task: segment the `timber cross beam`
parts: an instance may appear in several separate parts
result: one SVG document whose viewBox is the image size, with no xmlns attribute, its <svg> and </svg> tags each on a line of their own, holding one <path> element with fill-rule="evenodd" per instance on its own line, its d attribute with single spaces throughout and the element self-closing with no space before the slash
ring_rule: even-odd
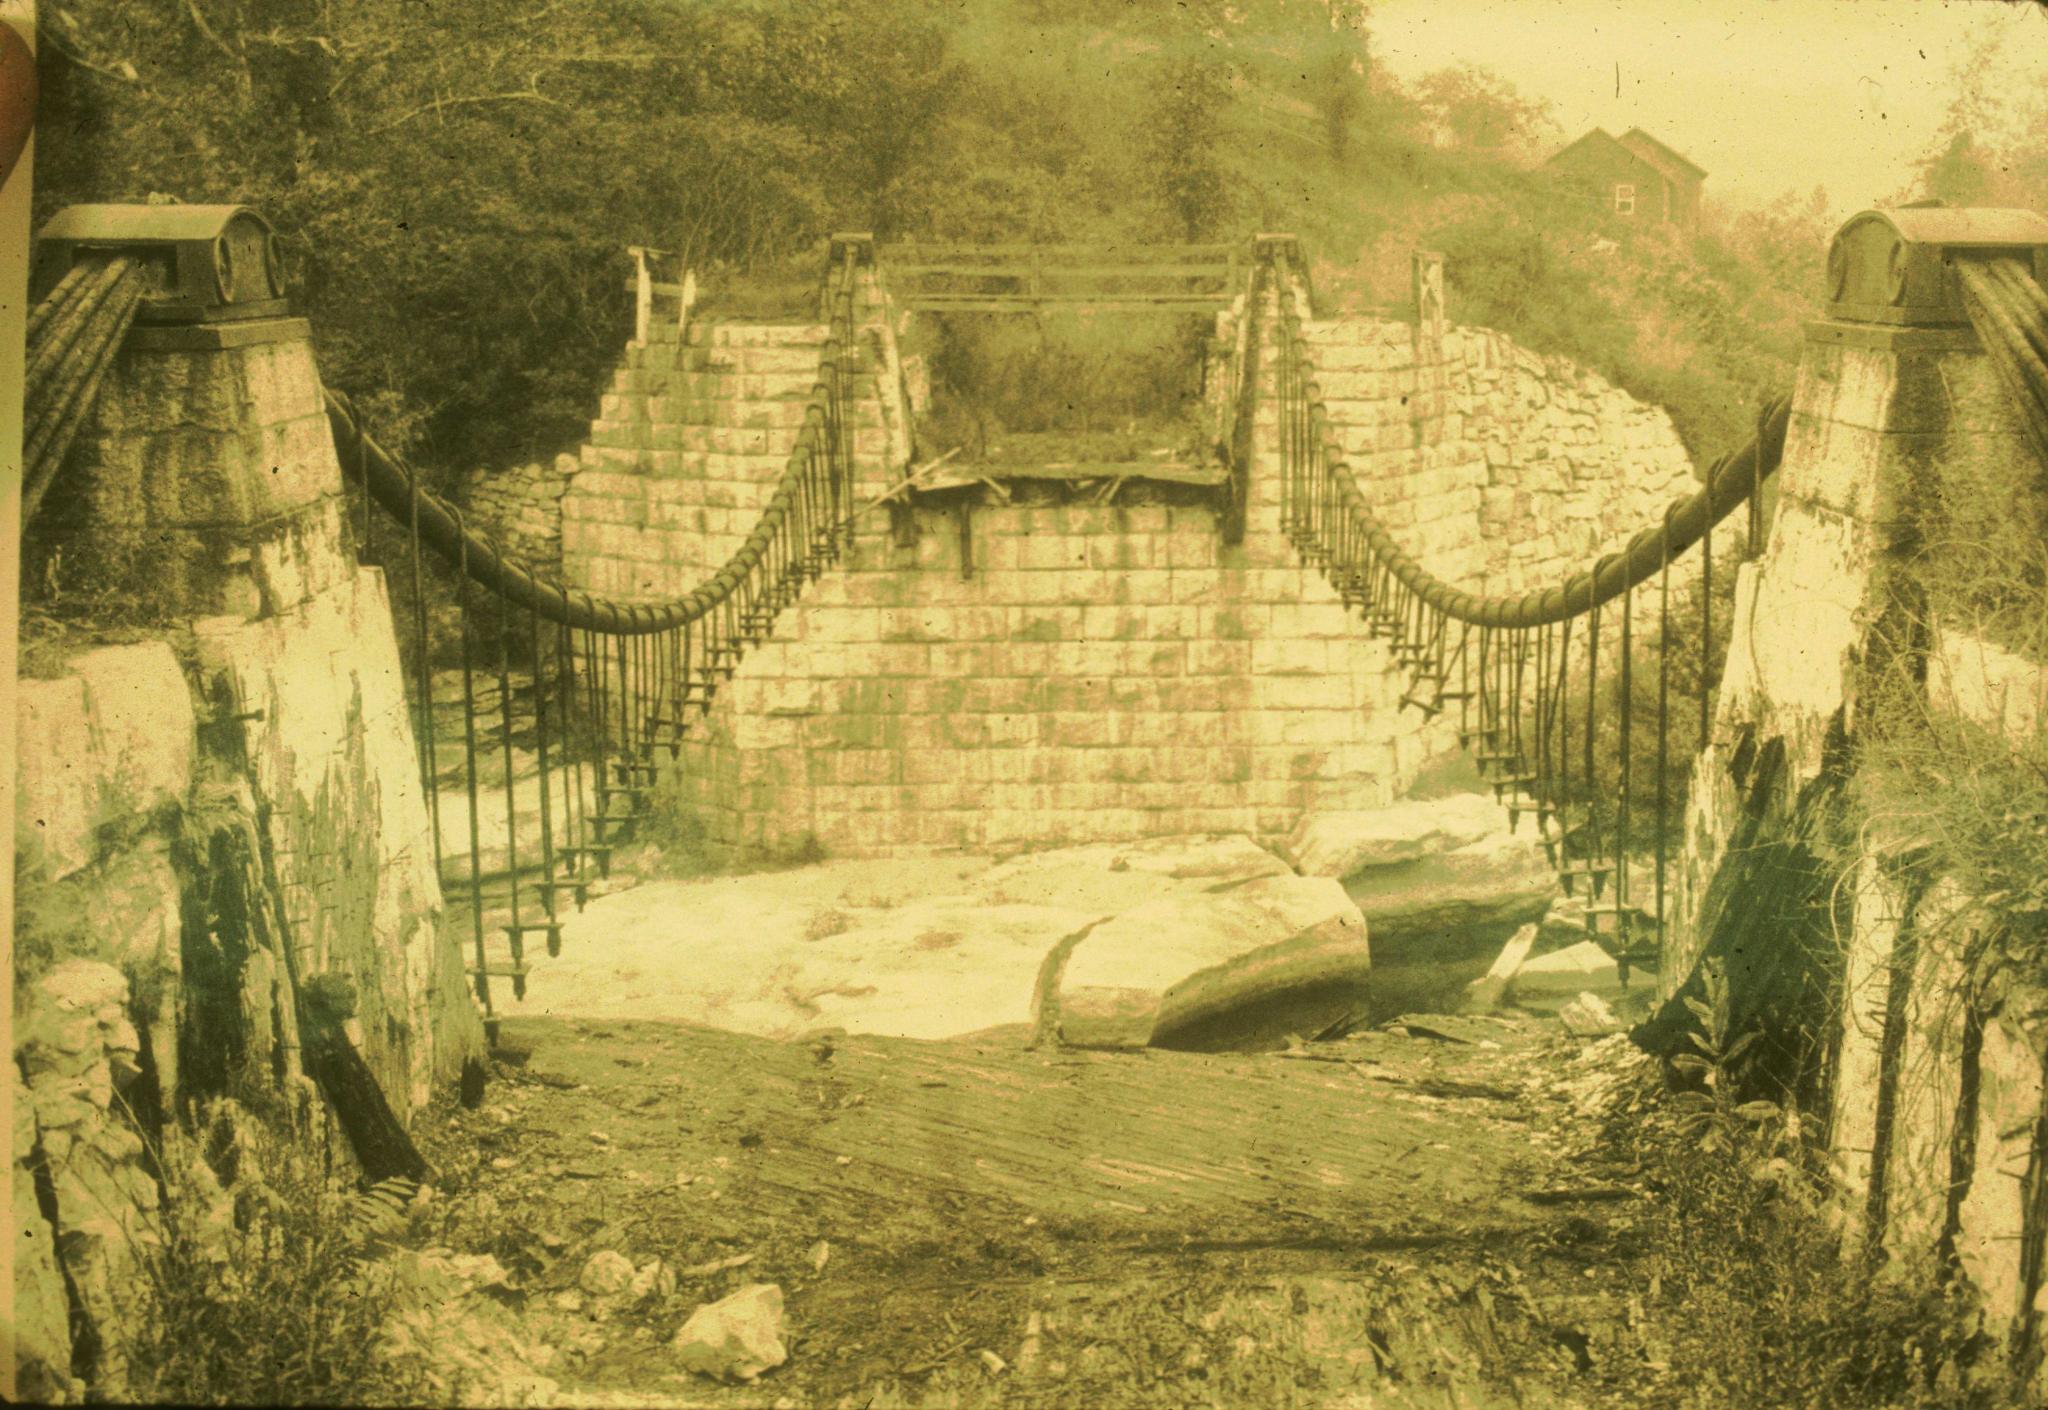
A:
<svg viewBox="0 0 2048 1410">
<path fill-rule="evenodd" d="M 939 244 L 906 242 L 881 246 L 878 253 L 898 304 L 914 311 L 1041 314 L 1054 309 L 1175 314 L 1211 314 L 1228 307 L 1239 292 L 1240 278 L 1250 252 L 1244 244 L 1134 245 Z"/>
</svg>

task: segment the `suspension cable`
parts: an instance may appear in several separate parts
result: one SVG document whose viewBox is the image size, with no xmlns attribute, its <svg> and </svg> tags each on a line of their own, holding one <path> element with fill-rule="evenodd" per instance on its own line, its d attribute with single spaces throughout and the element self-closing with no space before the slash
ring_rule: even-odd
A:
<svg viewBox="0 0 2048 1410">
<path fill-rule="evenodd" d="M 149 285 L 140 264 L 122 255 L 80 261 L 30 314 L 23 387 L 24 407 L 22 521 L 25 525 L 34 517 L 96 400 L 101 383 L 119 351 Z"/>
<path fill-rule="evenodd" d="M 858 359 L 853 330 L 853 267 L 851 255 L 838 272 L 832 322 L 820 356 L 820 370 L 790 460 L 752 531 L 719 569 L 693 591 L 657 604 L 634 606 L 596 596 L 543 577 L 500 550 L 487 536 L 466 527 L 446 500 L 418 486 L 415 473 L 370 437 L 347 394 L 327 389 L 324 402 L 342 466 L 360 477 L 368 494 L 396 518 L 409 521 L 417 508 L 419 538 L 448 563 L 462 563 L 470 579 L 511 604 L 557 623 L 610 636 L 642 636 L 669 631 L 729 606 L 760 568 L 772 562 L 780 532 L 788 523 L 808 527 L 812 550 L 830 558 L 839 540 L 839 512 L 850 498 L 853 462 L 850 432 L 841 424 Z M 823 525 L 801 509 L 821 489 L 835 512 Z M 822 475 L 823 487 L 808 483 Z"/>
<path fill-rule="evenodd" d="M 1743 504 L 1765 476 L 1775 472 L 1781 462 L 1790 413 L 1789 397 L 1773 399 L 1761 413 L 1757 436 L 1718 458 L 1709 470 L 1704 487 L 1675 507 L 1666 519 L 1645 526 L 1620 550 L 1560 585 L 1512 596 L 1488 596 L 1463 590 L 1436 576 L 1405 551 L 1366 505 L 1322 399 L 1302 328 L 1303 320 L 1286 267 L 1290 258 L 1283 249 L 1272 256 L 1282 266 L 1280 322 L 1284 330 L 1283 367 L 1290 369 L 1305 410 L 1306 433 L 1301 442 L 1303 474 L 1309 457 L 1321 451 L 1325 478 L 1353 522 L 1352 534 L 1363 541 L 1366 552 L 1431 607 L 1463 623 L 1508 628 L 1540 626 L 1579 616 L 1659 574 L 1667 551 L 1676 556 L 1700 541 L 1712 525 Z"/>
<path fill-rule="evenodd" d="M 2048 294 L 2021 260 L 2004 257 L 1987 259 L 1958 258 L 1953 262 L 1962 288 L 1965 311 L 1991 359 L 2016 400 L 2023 426 L 2044 463 L 2048 465 Z"/>
</svg>

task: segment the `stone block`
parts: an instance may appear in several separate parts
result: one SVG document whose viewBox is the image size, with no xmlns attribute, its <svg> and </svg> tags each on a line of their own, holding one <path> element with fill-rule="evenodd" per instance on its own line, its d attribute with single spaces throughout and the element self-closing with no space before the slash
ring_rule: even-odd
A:
<svg viewBox="0 0 2048 1410">
<path fill-rule="evenodd" d="M 1929 703 L 1937 710 L 1961 716 L 2008 739 L 2019 740 L 2034 735 L 2048 717 L 2048 668 L 1983 640 L 1946 628 L 1938 628 L 1928 667 Z"/>
<path fill-rule="evenodd" d="M 1869 428 L 1796 409 L 1787 432 L 1784 469 L 1779 475 L 1783 495 L 1872 524 L 1896 521 L 1904 515 L 1914 469 L 1942 451 L 1947 437 L 1937 433 L 1907 435 Z"/>
</svg>

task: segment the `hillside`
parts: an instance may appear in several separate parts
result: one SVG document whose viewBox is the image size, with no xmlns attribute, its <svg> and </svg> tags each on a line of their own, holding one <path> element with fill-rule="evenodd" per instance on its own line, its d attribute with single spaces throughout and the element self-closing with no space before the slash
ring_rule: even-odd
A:
<svg viewBox="0 0 2048 1410">
<path fill-rule="evenodd" d="M 451 12 L 390 0 L 337 8 L 309 0 L 214 0 L 202 12 L 129 0 L 81 0 L 52 13 L 40 62 L 48 107 L 37 175 L 38 217 L 72 201 L 172 197 L 254 204 L 278 225 L 298 298 L 316 322 L 325 376 L 358 397 L 381 432 L 442 474 L 548 455 L 581 436 L 628 314 L 626 245 L 682 249 L 715 291 L 793 307 L 815 286 L 816 242 L 831 229 L 982 240 L 1235 238 L 1256 229 L 1296 229 L 1316 260 L 1319 288 L 1346 302 L 1397 307 L 1405 298 L 1407 251 L 1421 244 L 1448 254 L 1453 317 L 1583 361 L 1639 396 L 1668 405 L 1697 457 L 1739 440 L 1761 396 L 1788 383 L 1826 232 L 1799 210 L 1717 224 L 1696 238 L 1626 237 L 1560 201 L 1530 166 L 1559 137 L 1539 109 L 1484 74 L 1446 73 L 1408 92 L 1377 72 L 1364 7 L 1337 0 L 1257 0 L 1144 8 L 1110 0 L 994 0 L 930 10 L 880 0 L 679 5 L 618 0 L 569 7 L 482 0 Z"/>
</svg>

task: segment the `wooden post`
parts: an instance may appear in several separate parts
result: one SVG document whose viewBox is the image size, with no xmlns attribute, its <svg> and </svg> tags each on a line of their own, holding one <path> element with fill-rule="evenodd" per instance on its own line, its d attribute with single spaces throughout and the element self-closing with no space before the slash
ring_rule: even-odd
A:
<svg viewBox="0 0 2048 1410">
<path fill-rule="evenodd" d="M 652 301 L 652 289 L 646 249 L 642 247 L 628 247 L 636 262 L 635 285 L 635 322 L 634 345 L 644 347 L 648 341 L 651 321 Z"/>
<path fill-rule="evenodd" d="M 1417 320 L 1415 332 L 1415 354 L 1418 366 L 1435 364 L 1441 361 L 1447 321 L 1444 291 L 1444 257 L 1438 253 L 1416 249 L 1412 257 L 1412 284 Z"/>
<path fill-rule="evenodd" d="M 686 342 L 687 327 L 689 316 L 697 296 L 697 288 L 693 270 L 684 269 L 679 300 L 677 327 L 677 341 L 679 345 Z"/>
</svg>

